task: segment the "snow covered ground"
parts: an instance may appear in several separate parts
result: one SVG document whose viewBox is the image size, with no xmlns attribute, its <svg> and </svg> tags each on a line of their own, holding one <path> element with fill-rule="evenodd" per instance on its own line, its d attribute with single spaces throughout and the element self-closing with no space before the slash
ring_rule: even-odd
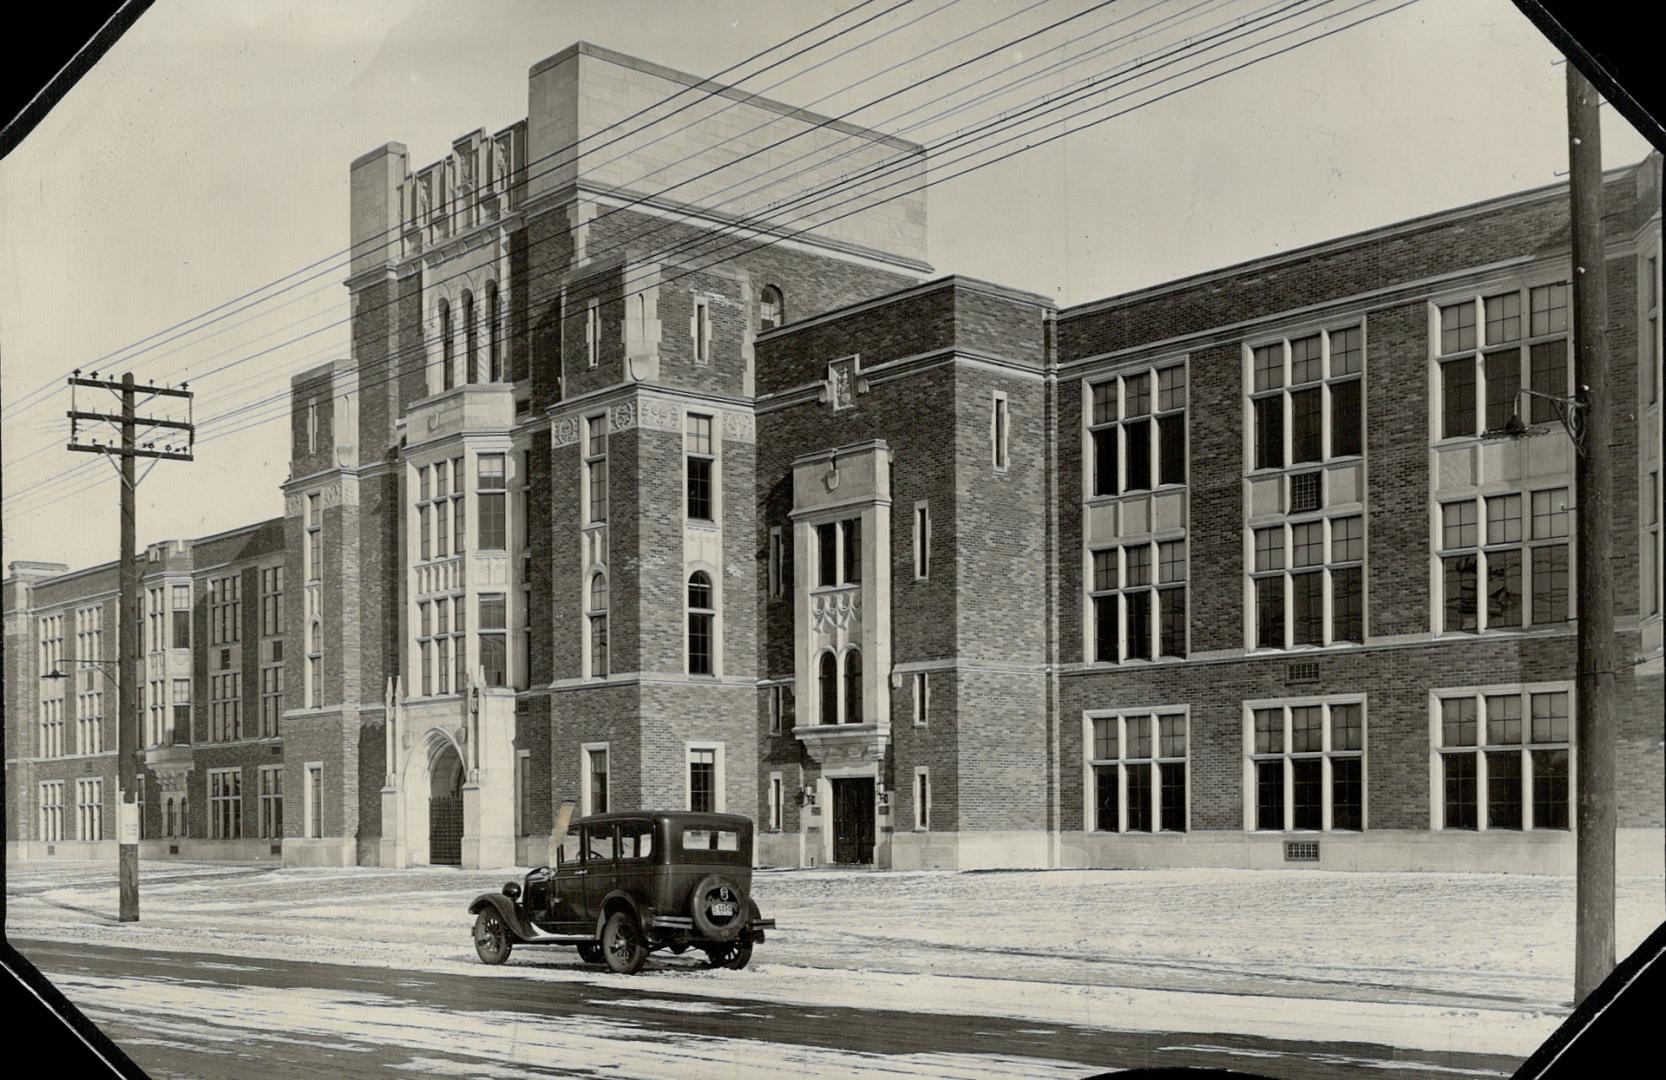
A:
<svg viewBox="0 0 1666 1080">
<path fill-rule="evenodd" d="M 753 891 L 763 911 L 780 922 L 744 973 L 711 971 L 688 958 L 657 957 L 643 977 L 679 994 L 1024 1018 L 1124 1030 L 1236 1034 L 1323 1041 L 1346 1040 L 1441 1051 L 1527 1055 L 1568 1012 L 1572 974 L 1573 883 L 1570 879 L 1539 876 L 1204 870 L 872 873 L 818 870 L 757 873 Z M 485 968 L 472 955 L 466 902 L 512 875 L 441 868 L 323 870 L 192 863 L 144 863 L 140 923 L 117 925 L 114 866 L 89 863 L 33 863 L 8 866 L 8 935 L 51 939 L 258 957 L 606 984 L 618 977 L 579 964 L 573 950 L 520 948 L 505 968 Z M 1619 882 L 1618 946 L 1627 953 L 1663 918 L 1662 882 L 1655 878 Z"/>
</svg>

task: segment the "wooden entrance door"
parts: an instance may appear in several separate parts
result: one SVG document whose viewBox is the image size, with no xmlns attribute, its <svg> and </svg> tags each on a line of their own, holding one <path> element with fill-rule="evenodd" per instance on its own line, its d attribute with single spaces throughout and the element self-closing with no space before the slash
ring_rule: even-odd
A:
<svg viewBox="0 0 1666 1080">
<path fill-rule="evenodd" d="M 461 866 L 461 844 L 464 820 L 463 797 L 457 796 L 430 796 L 430 862 L 436 864 Z"/>
<path fill-rule="evenodd" d="M 872 864 L 875 834 L 875 791 L 873 778 L 832 779 L 834 844 L 833 859 L 836 864 Z"/>
</svg>

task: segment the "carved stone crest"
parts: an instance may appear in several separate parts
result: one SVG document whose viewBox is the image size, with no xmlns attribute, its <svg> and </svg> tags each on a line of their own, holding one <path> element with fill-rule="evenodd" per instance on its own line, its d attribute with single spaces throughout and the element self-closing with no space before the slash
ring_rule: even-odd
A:
<svg viewBox="0 0 1666 1080">
<path fill-rule="evenodd" d="M 681 425 L 680 410 L 670 402 L 650 398 L 642 401 L 640 408 L 640 424 L 642 428 L 670 432 L 679 432 Z"/>
<path fill-rule="evenodd" d="M 609 416 L 610 421 L 609 426 L 611 432 L 620 432 L 636 426 L 636 406 L 634 402 L 625 402 L 614 406 L 610 409 Z"/>
<path fill-rule="evenodd" d="M 579 425 L 577 417 L 569 416 L 557 421 L 552 427 L 552 447 L 559 448 L 574 445 L 579 441 Z"/>
</svg>

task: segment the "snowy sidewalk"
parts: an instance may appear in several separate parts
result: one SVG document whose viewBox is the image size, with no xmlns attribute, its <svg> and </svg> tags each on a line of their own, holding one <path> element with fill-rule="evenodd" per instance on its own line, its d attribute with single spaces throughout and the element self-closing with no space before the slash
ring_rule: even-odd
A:
<svg viewBox="0 0 1666 1080">
<path fill-rule="evenodd" d="M 1233 1033 L 1304 1039 L 1347 1038 L 1429 1049 L 1527 1055 L 1565 1015 L 1571 990 L 1573 887 L 1570 879 L 1534 876 L 1206 870 L 868 873 L 819 870 L 759 873 L 753 895 L 779 926 L 743 973 L 709 972 L 681 957 L 650 966 L 669 991 L 924 1011 L 1020 1016 L 1110 1028 Z M 140 947 L 504 976 L 605 981 L 616 977 L 579 965 L 572 950 L 520 948 L 507 968 L 487 969 L 473 958 L 466 902 L 513 875 L 439 868 L 322 870 L 147 862 L 142 866 L 142 921 L 115 925 L 114 866 L 105 864 L 17 864 L 8 868 L 8 935 Z M 1661 880 L 1627 878 L 1619 883 L 1618 945 L 1626 953 L 1662 919 Z"/>
</svg>

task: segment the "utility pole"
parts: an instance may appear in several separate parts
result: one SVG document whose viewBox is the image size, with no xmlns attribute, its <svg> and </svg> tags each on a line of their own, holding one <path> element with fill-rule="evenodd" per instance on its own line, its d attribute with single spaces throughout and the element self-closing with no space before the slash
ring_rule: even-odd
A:
<svg viewBox="0 0 1666 1080">
<path fill-rule="evenodd" d="M 1575 754 L 1576 814 L 1576 908 L 1575 1003 L 1582 1001 L 1611 973 L 1615 962 L 1615 834 L 1616 824 L 1614 711 L 1616 654 L 1613 626 L 1611 412 L 1605 332 L 1607 299 L 1602 201 L 1602 176 L 1599 103 L 1596 91 L 1572 61 L 1566 63 L 1573 277 L 1575 415 L 1583 422 L 1575 427 L 1577 652 Z"/>
<path fill-rule="evenodd" d="M 137 458 L 193 460 L 194 430 L 193 422 L 137 416 L 136 396 L 185 398 L 188 408 L 192 395 L 188 389 L 136 385 L 130 372 L 119 379 L 82 378 L 78 369 L 69 381 L 72 393 L 70 450 L 120 458 L 115 465 L 121 478 L 120 507 L 118 670 L 118 748 L 115 777 L 118 792 L 119 922 L 133 922 L 139 919 L 138 873 L 139 813 L 134 797 L 139 729 L 138 689 L 140 685 L 139 666 L 140 568 L 136 558 L 136 488 L 145 477 L 135 477 Z M 100 388 L 120 395 L 120 413 L 85 411 L 74 408 L 75 387 Z M 79 441 L 79 421 L 101 421 L 119 428 L 119 440 L 114 444 Z M 160 450 L 154 441 L 138 444 L 139 430 L 179 431 L 180 447 L 166 441 Z"/>
</svg>

